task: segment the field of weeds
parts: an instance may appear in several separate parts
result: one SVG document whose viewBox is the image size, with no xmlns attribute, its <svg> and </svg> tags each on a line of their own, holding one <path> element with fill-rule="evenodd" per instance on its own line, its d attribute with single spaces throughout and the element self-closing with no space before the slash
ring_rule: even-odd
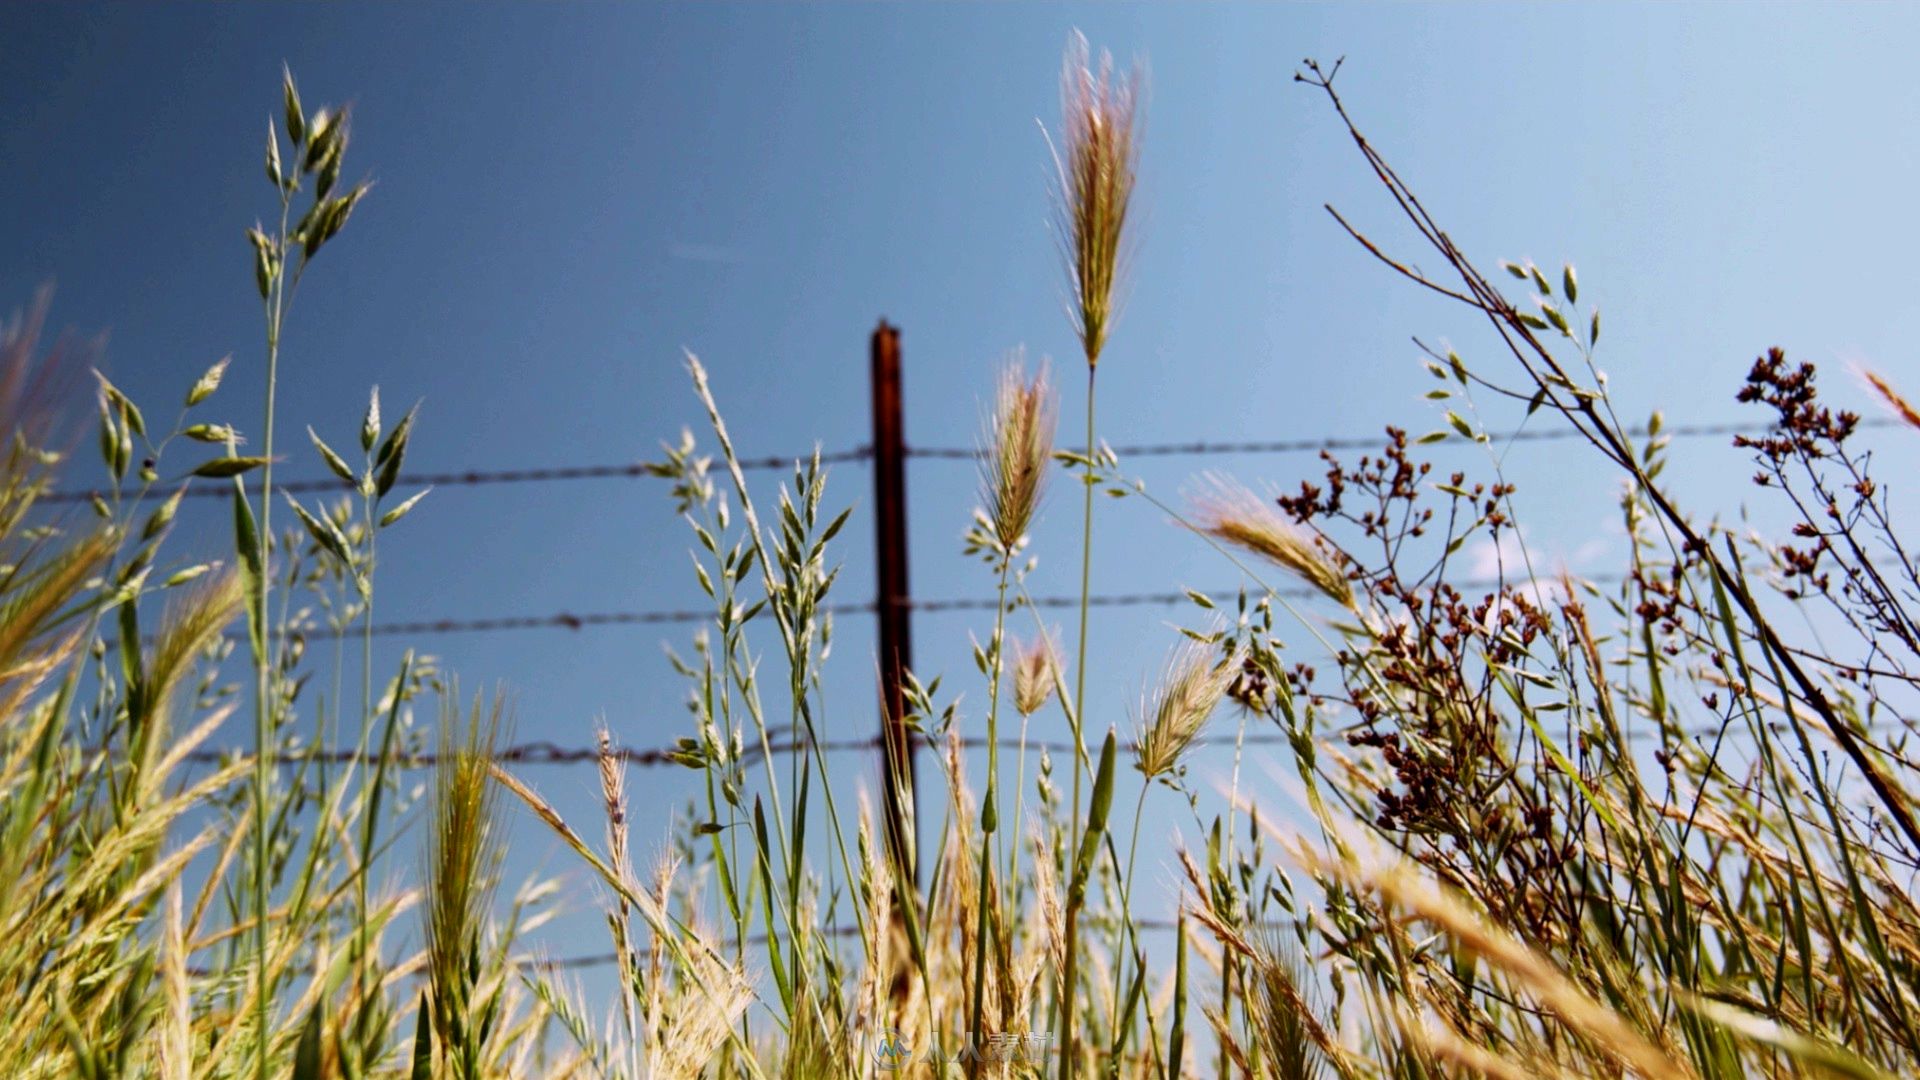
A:
<svg viewBox="0 0 1920 1080">
<path fill-rule="evenodd" d="M 712 621 L 676 661 L 694 711 L 673 758 L 702 778 L 706 816 L 669 837 L 638 837 L 624 762 L 602 735 L 602 819 L 568 821 L 501 756 L 513 719 L 500 696 L 468 697 L 420 657 L 314 704 L 330 670 L 288 621 L 289 595 L 325 597 L 328 620 L 372 660 L 378 538 L 431 506 L 405 473 L 414 416 L 384 414 L 376 391 L 350 445 L 275 426 L 280 343 L 297 284 L 336 253 L 369 186 L 348 181 L 349 112 L 304 103 L 289 73 L 265 143 L 268 211 L 248 233 L 263 320 L 267 411 L 244 434 L 221 411 L 224 361 L 165 402 L 136 402 L 103 376 L 94 381 L 99 445 L 71 451 L 48 431 L 56 388 L 87 376 L 88 348 L 44 335 L 45 300 L 8 325 L 0 358 L 0 419 L 10 430 L 0 501 L 0 1060 L 18 1077 L 966 1077 L 1897 1076 L 1920 1070 L 1920 918 L 1910 889 L 1920 846 L 1908 729 L 1920 643 L 1920 574 L 1849 410 L 1828 403 L 1814 367 L 1771 350 L 1730 393 L 1753 410 L 1753 488 L 1796 522 L 1778 538 L 1724 525 L 1661 486 L 1670 451 L 1660 418 L 1620 418 L 1594 365 L 1601 324 L 1572 268 L 1471 263 L 1343 107 L 1333 68 L 1305 63 L 1299 81 L 1343 127 L 1422 251 L 1398 253 L 1350 228 L 1389 279 L 1449 298 L 1485 330 L 1490 365 L 1436 350 L 1428 365 L 1448 426 L 1423 436 L 1388 426 L 1377 451 L 1325 457 L 1312 482 L 1258 495 L 1258 480 L 1203 476 L 1177 504 L 1146 493 L 1095 427 L 1097 389 L 1130 371 L 1102 364 L 1133 242 L 1143 86 L 1076 38 L 1065 56 L 1060 117 L 1049 128 L 1052 210 L 1080 357 L 1053 368 L 1010 360 L 992 388 L 969 551 L 998 599 L 969 673 L 914 673 L 902 722 L 926 747 L 915 800 L 863 798 L 820 748 L 835 537 L 848 520 L 816 459 L 766 489 L 747 481 L 706 366 L 687 357 L 688 386 L 710 423 L 652 464 L 689 529 Z M 1145 500 L 1242 574 L 1237 597 L 1195 594 L 1154 685 L 1126 724 L 1083 721 L 1090 657 L 1086 568 L 1110 498 Z M 1617 476 L 1630 557 L 1605 584 L 1535 567 L 1486 415 L 1571 431 L 1589 467 Z M 500 893 L 507 816 L 531 815 L 603 889 L 618 1000 L 591 1001 L 529 956 L 545 884 Z M 1149 946 L 1131 904 L 1147 791 L 1179 791 L 1205 844 L 1176 855 L 1185 883 L 1173 937 Z M 1081 606 L 1064 634 L 1049 632 L 1026 592 L 1031 526 L 1040 512 L 1080 516 Z M 1190 783 L 1188 755 L 1209 730 L 1283 736 L 1291 775 Z M 187 487 L 230 488 L 232 548 L 219 562 L 184 562 L 166 546 Z M 310 455 L 341 480 L 338 498 L 297 498 L 275 487 L 276 462 Z M 65 476 L 92 477 L 96 452 L 109 479 L 89 511 L 58 514 L 39 501 Z M 951 686 L 971 682 L 986 767 L 969 776 Z M 1492 585 L 1466 581 L 1457 553 L 1483 539 L 1515 554 Z M 1895 438 L 1920 440 L 1920 414 L 1873 374 L 1859 395 L 1892 412 Z M 1482 468 L 1443 475 L 1422 455 L 1437 442 L 1488 448 Z M 398 761 L 436 762 L 411 836 Z M 385 852 L 417 850 L 396 881 L 366 872 Z M 438 718 L 426 747 L 404 738 L 414 709 Z M 636 866 L 635 847 L 665 840 L 669 856 Z M 241 731 L 243 747 L 190 770 Z"/>
</svg>

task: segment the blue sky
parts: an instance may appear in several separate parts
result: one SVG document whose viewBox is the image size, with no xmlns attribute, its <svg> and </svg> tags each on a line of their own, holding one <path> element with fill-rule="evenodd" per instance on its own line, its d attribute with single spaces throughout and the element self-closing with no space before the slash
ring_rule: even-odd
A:
<svg viewBox="0 0 1920 1080">
<path fill-rule="evenodd" d="M 1054 121 L 1059 53 L 1071 28 L 1150 69 L 1137 254 L 1125 311 L 1101 370 L 1101 430 L 1113 443 L 1294 438 L 1438 427 L 1413 335 L 1500 370 L 1480 323 L 1392 278 L 1338 231 L 1323 202 L 1404 252 L 1409 240 L 1322 99 L 1290 82 L 1300 57 L 1348 58 L 1341 85 L 1355 115 L 1473 258 L 1573 261 L 1607 321 L 1599 357 L 1628 416 L 1662 406 L 1676 423 L 1738 419 L 1731 393 L 1754 356 L 1771 344 L 1830 366 L 1865 362 L 1912 387 L 1916 169 L 1913 9 L 1885 6 L 434 6 L 8 6 L 0 24 L 0 302 L 56 280 L 55 321 L 112 333 L 106 367 L 139 401 L 170 402 L 213 359 L 234 354 L 219 414 L 256 430 L 264 362 L 244 228 L 270 208 L 259 149 L 286 60 L 310 103 L 352 101 L 356 117 L 348 170 L 378 185 L 301 288 L 282 369 L 281 425 L 350 442 L 371 383 L 395 407 L 425 399 L 410 464 L 424 471 L 633 462 L 698 418 L 680 350 L 702 356 L 745 454 L 848 448 L 867 440 L 865 337 L 880 315 L 904 327 L 908 441 L 950 447 L 972 441 L 995 364 L 1011 346 L 1054 357 L 1063 383 L 1079 382 L 1046 215 L 1044 122 Z M 383 543 L 379 607 L 396 620 L 672 607 L 697 603 L 684 532 L 657 483 L 619 480 L 437 491 Z M 585 743 L 598 716 L 630 747 L 671 742 L 686 716 L 658 645 L 684 634 L 636 628 L 421 639 L 472 687 L 504 682 L 517 696 L 521 737 Z M 1588 570 L 1609 569 L 1611 482 L 1573 444 L 1522 444 L 1507 458 L 1533 541 Z M 1138 501 L 1103 506 L 1093 585 L 1101 593 L 1232 586 L 1232 570 Z M 991 582 L 959 552 L 975 481 L 964 462 L 918 461 L 911 468 L 912 583 L 920 596 L 979 596 Z M 1097 621 L 1089 683 L 1094 720 L 1120 723 L 1172 639 L 1168 610 L 1127 607 Z M 1673 479 L 1703 513 L 1739 514 L 1749 469 L 1724 443 L 1680 444 Z M 829 735 L 871 733 L 872 634 L 864 619 L 840 623 Z M 919 668 L 967 691 L 963 725 L 981 723 L 965 615 L 923 614 L 916 626 Z M 1289 487 L 1321 470 L 1301 456 L 1139 461 L 1130 468 L 1166 496 L 1203 466 Z M 1037 593 L 1076 586 L 1078 509 L 1062 484 L 1036 534 Z M 837 468 L 828 501 L 852 506 L 840 600 L 871 593 L 869 473 Z M 688 777 L 656 771 L 643 778 L 638 835 L 661 836 Z M 569 813 L 592 821 L 584 774 L 535 770 Z M 604 948 L 589 918 L 552 943 L 559 954 Z M 180 555 L 218 553 L 217 522 L 185 530 Z M 1149 915 L 1170 910 L 1169 873 L 1148 871 Z M 301 444 L 289 442 L 287 476 L 319 472 Z M 1061 428 L 1079 430 L 1079 403 L 1069 394 Z M 524 825 L 525 852 L 548 846 Z"/>
</svg>

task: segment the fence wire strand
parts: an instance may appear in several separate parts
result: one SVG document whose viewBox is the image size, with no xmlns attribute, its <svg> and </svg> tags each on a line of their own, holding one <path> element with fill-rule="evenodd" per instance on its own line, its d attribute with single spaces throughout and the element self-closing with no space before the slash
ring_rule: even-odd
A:
<svg viewBox="0 0 1920 1080">
<path fill-rule="evenodd" d="M 646 462 L 414 473 L 401 477 L 399 483 L 412 487 L 444 487 L 535 484 L 604 479 L 643 479 L 655 474 Z M 1379 435 L 1360 437 L 1318 437 L 1281 440 L 1163 442 L 1120 445 L 1110 447 L 1120 458 L 1276 454 L 1378 449 L 1382 443 Z M 1696 424 L 1668 424 L 1659 434 L 1674 439 L 1763 434 L 1765 429 L 1749 424 L 1727 422 Z M 1563 428 L 1521 429 L 1489 435 L 1496 442 L 1555 442 L 1582 439 L 1581 432 Z M 277 482 L 275 488 L 293 494 L 348 493 L 352 486 L 334 476 Z M 976 447 L 907 446 L 903 452 L 908 459 L 973 460 L 982 454 Z M 768 455 L 742 459 L 739 463 L 744 470 L 787 470 L 810 455 Z M 862 464 L 874 458 L 872 447 L 863 445 L 820 454 L 822 464 Z M 50 504 L 87 503 L 101 492 L 91 491 L 49 492 L 38 500 Z M 227 484 L 206 484 L 187 488 L 189 498 L 225 498 L 232 492 Z M 1860 427 L 1894 427 L 1901 422 L 1887 416 L 1862 419 Z M 1625 435 L 1639 439 L 1651 434 L 1644 426 L 1626 428 Z"/>
</svg>

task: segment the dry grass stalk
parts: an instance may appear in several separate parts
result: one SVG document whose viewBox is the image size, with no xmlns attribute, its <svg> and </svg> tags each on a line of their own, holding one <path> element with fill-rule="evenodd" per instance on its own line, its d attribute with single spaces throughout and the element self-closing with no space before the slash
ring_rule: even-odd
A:
<svg viewBox="0 0 1920 1080">
<path fill-rule="evenodd" d="M 1060 661 L 1057 645 L 1050 634 L 1041 634 L 1030 640 L 1016 640 L 1014 648 L 1013 697 L 1016 711 L 1024 717 L 1030 717 L 1041 709 L 1051 697 L 1060 674 Z"/>
<path fill-rule="evenodd" d="M 1057 176 L 1056 225 L 1069 275 L 1071 310 L 1089 367 L 1096 367 L 1107 340 L 1115 310 L 1114 288 L 1125 267 L 1124 236 L 1138 169 L 1137 125 L 1144 78 L 1138 66 L 1124 76 L 1116 75 L 1112 56 L 1103 50 L 1095 62 L 1085 37 L 1075 30 L 1068 42 L 1061 78 L 1062 137 L 1054 149 Z"/>
<path fill-rule="evenodd" d="M 754 997 L 752 985 L 743 970 L 717 961 L 717 942 L 699 942 L 692 951 L 701 968 L 693 977 L 702 989 L 682 994 L 672 1017 L 649 1046 L 648 1076 L 669 1080 L 696 1080 L 705 1074 L 721 1047 L 733 1037 L 737 1024 Z"/>
<path fill-rule="evenodd" d="M 1337 561 L 1321 542 L 1307 536 L 1283 518 L 1276 506 L 1233 479 L 1219 474 L 1205 474 L 1189 499 L 1195 527 L 1203 534 L 1278 565 L 1348 609 L 1355 608 L 1351 585 Z"/>
<path fill-rule="evenodd" d="M 1598 1003 L 1563 974 L 1550 961 L 1464 905 L 1437 883 L 1420 877 L 1402 861 L 1377 851 L 1372 858 L 1331 859 L 1296 843 L 1294 853 L 1304 866 L 1377 893 L 1383 900 L 1439 927 L 1466 949 L 1503 972 L 1547 1010 L 1590 1039 L 1623 1064 L 1651 1080 L 1690 1080 L 1693 1073 L 1632 1027 L 1618 1013 Z"/>
<path fill-rule="evenodd" d="M 1861 376 L 1889 409 L 1898 417 L 1910 426 L 1920 429 L 1920 412 L 1893 387 L 1890 382 L 1878 373 L 1871 370 L 1861 370 Z"/>
<path fill-rule="evenodd" d="M 1024 540 L 1043 495 L 1053 452 L 1058 403 L 1045 362 L 1030 378 L 1018 352 L 1007 360 L 999 373 L 993 406 L 986 423 L 980 483 L 982 499 L 1002 551 L 1012 551 Z"/>
<path fill-rule="evenodd" d="M 428 841 L 426 936 L 430 992 L 435 1033 L 445 1067 L 460 1078 L 477 1078 L 485 1039 L 476 1010 L 480 1005 L 483 988 L 476 976 L 486 940 L 504 842 L 496 788 L 489 775 L 505 724 L 505 699 L 497 694 L 489 707 L 477 695 L 463 721 L 456 688 L 443 701 L 439 736 L 441 760 L 435 775 L 431 823 Z"/>
<path fill-rule="evenodd" d="M 1402 1034 L 1439 1061 L 1487 1080 L 1571 1080 L 1572 1074 L 1539 1060 L 1530 1060 L 1523 1064 L 1509 1060 L 1460 1036 L 1456 1031 L 1432 1018 L 1423 1020 L 1403 1005 L 1396 1010 L 1395 1019 Z"/>
<path fill-rule="evenodd" d="M 1135 744 L 1136 767 L 1149 779 L 1173 773 L 1185 753 L 1204 728 L 1241 666 L 1242 654 L 1238 648 L 1222 660 L 1215 645 L 1190 639 L 1183 641 L 1168 661 L 1166 672 L 1151 700 L 1143 706 L 1141 726 Z"/>
<path fill-rule="evenodd" d="M 190 1080 L 193 1074 L 192 1055 L 191 991 L 187 973 L 187 942 L 182 923 L 182 901 L 180 884 L 176 878 L 166 888 L 162 920 L 161 983 L 164 1007 L 163 1025 L 156 1048 L 159 1074 L 164 1080 Z"/>
<path fill-rule="evenodd" d="M 624 762 L 615 752 L 610 731 L 603 723 L 597 731 L 598 754 L 597 763 L 604 809 L 606 814 L 609 857 L 616 873 L 623 877 L 632 877 Z M 623 1018 L 631 1035 L 636 1017 L 631 978 L 626 977 L 632 962 L 629 919 L 630 907 L 624 898 L 616 896 L 615 909 L 609 921 L 620 972 L 620 1000 Z"/>
<path fill-rule="evenodd" d="M 1049 963 L 1057 970 L 1065 963 L 1064 908 L 1063 899 L 1050 845 L 1045 835 L 1036 829 L 1030 836 L 1030 844 L 1033 850 L 1033 879 L 1035 894 L 1033 917 L 1038 924 Z"/>
<path fill-rule="evenodd" d="M 1394 511 L 1337 509 L 1310 491 L 1275 510 L 1228 480 L 1201 494 L 1198 529 L 1227 547 L 1273 561 L 1341 604 L 1383 616 L 1338 626 L 1331 681 L 1281 653 L 1265 601 L 1231 632 L 1240 654 L 1189 647 L 1142 710 L 1136 762 L 1149 781 L 1177 774 L 1235 668 L 1264 691 L 1235 697 L 1287 731 L 1318 850 L 1300 855 L 1319 897 L 1298 897 L 1235 785 L 1202 867 L 1182 851 L 1194 950 L 1219 981 L 1189 994 L 1184 949 L 1174 987 L 1130 948 L 1133 846 L 1121 864 L 1108 833 L 1115 741 L 1108 735 L 1091 804 L 1079 797 L 1087 757 L 1075 709 L 1072 801 L 1044 762 L 1031 873 L 1019 873 L 1023 818 L 1004 879 L 995 815 L 974 814 L 954 725 L 947 734 L 927 902 L 879 852 L 863 806 L 858 859 L 820 873 L 803 831 L 823 818 L 840 841 L 825 758 L 810 759 L 813 795 L 780 791 L 756 654 L 734 621 L 765 585 L 798 731 L 829 723 L 819 682 L 829 529 L 815 529 L 821 485 L 797 481 L 772 532 L 761 530 L 702 371 L 693 363 L 747 527 L 713 504 L 703 461 L 683 460 L 677 494 L 705 529 L 722 644 L 701 644 L 699 736 L 680 748 L 706 772 L 712 808 L 642 883 L 632 867 L 628 790 L 608 732 L 599 733 L 607 852 L 594 852 L 548 804 L 488 760 L 490 720 L 448 716 L 429 839 L 426 951 L 394 957 L 378 935 L 422 893 L 346 903 L 370 870 L 386 773 L 340 776 L 294 757 L 302 632 L 249 626 L 261 659 L 260 753 L 184 779 L 172 776 L 233 711 L 218 693 L 219 632 L 236 607 L 255 602 L 265 547 L 242 541 L 240 573 L 180 593 L 155 635 L 139 626 L 143 602 L 188 580 L 147 581 L 177 499 L 146 518 L 128 471 L 146 421 L 104 378 L 102 452 L 115 482 L 97 535 L 22 528 L 50 460 L 16 447 L 0 464 L 0 634 L 0 978 L 0 1061 L 24 1077 L 241 1075 L 286 1069 L 309 1014 L 326 1021 L 314 1075 L 387 1075 L 422 1017 L 440 1029 L 437 1076 L 874 1076 L 860 1037 L 896 1029 L 916 1051 L 1053 1024 L 1061 1066 L 1121 1078 L 1181 1075 L 1186 1060 L 1227 1075 L 1577 1075 L 1910 1074 L 1920 1054 L 1910 973 L 1920 962 L 1920 914 L 1907 890 L 1909 855 L 1884 827 L 1913 801 L 1904 788 L 1863 809 L 1815 748 L 1894 713 L 1916 646 L 1911 560 L 1856 565 L 1898 538 L 1853 532 L 1882 519 L 1876 502 L 1803 523 L 1847 580 L 1834 598 L 1880 597 L 1863 615 L 1871 664 L 1786 643 L 1743 596 L 1700 601 L 1749 582 L 1734 535 L 1723 574 L 1718 534 L 1663 561 L 1647 519 L 1687 537 L 1690 526 L 1642 482 L 1626 498 L 1637 575 L 1605 624 L 1527 581 L 1480 600 L 1432 584 L 1447 572 L 1331 548 L 1350 524 L 1397 554 L 1468 538 L 1412 505 L 1431 486 L 1396 432 L 1389 470 L 1357 481 Z M 491 917 L 491 783 L 522 798 L 611 888 L 623 980 L 643 991 L 600 1031 L 540 976 L 519 984 L 512 937 L 547 914 Z M 1104 349 L 1132 182 L 1137 79 L 1120 82 L 1078 42 L 1068 58 L 1060 229 L 1090 373 Z M 990 420 L 985 514 L 1002 550 L 1023 542 L 1037 504 L 1053 417 L 1045 380 L 1009 369 Z M 1793 438 L 1756 444 L 1780 481 L 1866 464 L 1839 446 L 1853 422 L 1814 405 L 1812 374 L 1772 364 L 1749 379 Z M 284 582 L 369 569 L 378 514 L 338 512 L 312 526 L 313 551 L 278 548 Z M 279 192 L 332 186 L 346 129 L 339 114 L 304 116 L 289 80 L 287 129 L 300 153 L 291 180 L 268 159 Z M 357 193 L 312 221 L 255 238 L 263 292 L 338 228 Z M 1063 689 L 1051 639 L 1014 649 L 1013 707 L 1030 717 Z M 40 314 L 0 335 L 0 427 L 33 428 L 16 403 Z M 1731 741 L 1707 750 L 1681 725 L 1695 705 L 1770 741 L 1744 758 Z M 1660 723 L 1664 791 L 1642 781 L 1622 730 L 1631 717 Z M 778 1023 L 762 1024 L 742 958 L 760 934 L 780 992 L 760 999 Z M 365 722 L 386 715 L 405 737 L 406 667 L 383 705 L 368 686 Z M 370 414 L 361 438 L 377 483 L 400 472 Z M 703 929 L 708 881 L 725 881 L 729 939 Z M 332 580 L 354 602 L 336 622 L 370 621 L 370 581 Z M 1184 1017 L 1197 1005 L 1214 1028 L 1217 1050 L 1185 1043 Z M 742 769 L 743 729 L 761 735 L 766 784 Z M 1862 474 L 1808 505 L 1820 510 L 1876 490 Z M 1916 428 L 1920 413 L 1876 374 L 1872 391 Z M 1345 1025 L 1322 1025 L 1312 1003 L 1337 985 Z M 180 883 L 189 864 L 207 879 L 184 919 Z M 1510 505 L 1503 487 L 1475 512 L 1474 534 Z M 250 840 L 278 854 L 257 874 L 237 857 Z M 1904 781 L 1914 763 L 1888 740 L 1884 768 Z M 579 1046 L 549 1056 L 542 1034 L 557 1025 Z M 650 934 L 644 961 L 626 923 L 637 908 Z M 219 363 L 188 394 L 189 408 L 218 388 Z M 1000 702 L 997 622 L 987 735 Z M 832 933 L 851 908 L 859 956 Z M 1090 392 L 1088 476 L 1118 465 L 1094 454 Z M 435 988 L 418 1015 L 410 1004 L 422 973 Z M 1308 974 L 1291 955 L 1297 939 L 1320 969 Z M 1799 663 L 1818 664 L 1814 682 L 1783 677 Z M 929 684 L 922 719 L 942 715 Z"/>
</svg>

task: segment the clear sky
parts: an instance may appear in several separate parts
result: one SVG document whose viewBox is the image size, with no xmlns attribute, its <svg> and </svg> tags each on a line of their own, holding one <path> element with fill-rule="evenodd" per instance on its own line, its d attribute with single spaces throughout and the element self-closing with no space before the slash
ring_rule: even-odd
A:
<svg viewBox="0 0 1920 1080">
<path fill-rule="evenodd" d="M 255 431 L 264 370 L 245 228 L 269 209 L 260 146 L 286 60 L 309 102 L 354 103 L 349 171 L 378 185 L 300 290 L 282 370 L 281 425 L 351 443 L 369 384 L 379 383 L 390 408 L 425 399 L 409 465 L 428 471 L 633 462 L 699 416 L 681 367 L 683 346 L 705 359 L 744 454 L 849 448 L 867 440 L 866 335 L 882 314 L 904 328 L 908 441 L 967 446 L 996 362 L 1013 345 L 1052 356 L 1069 387 L 1079 379 L 1046 217 L 1044 122 L 1054 121 L 1059 54 L 1070 29 L 1150 67 L 1137 259 L 1125 312 L 1102 366 L 1101 431 L 1114 442 L 1296 438 L 1439 426 L 1411 337 L 1446 343 L 1498 371 L 1483 326 L 1373 264 L 1320 209 L 1328 201 L 1405 251 L 1406 236 L 1322 99 L 1290 82 L 1300 57 L 1347 58 L 1341 86 L 1360 123 L 1475 259 L 1572 260 L 1607 316 L 1600 360 L 1630 416 L 1660 405 L 1676 423 L 1738 419 L 1731 393 L 1754 356 L 1770 344 L 1830 365 L 1867 362 L 1912 388 L 1919 96 L 1910 72 L 1920 15 L 1894 6 L 358 6 L 8 6 L 0 10 L 0 303 L 56 280 L 55 321 L 112 333 L 107 368 L 138 400 L 170 403 L 211 360 L 234 354 L 220 414 Z M 656 482 L 619 480 L 438 491 L 382 543 L 381 614 L 412 620 L 675 607 L 697 603 L 682 529 Z M 422 638 L 471 688 L 503 681 L 517 696 L 519 736 L 583 744 L 601 716 L 626 746 L 656 746 L 684 732 L 681 690 L 659 653 L 681 630 L 646 627 Z M 1608 479 L 1573 444 L 1522 445 L 1508 457 L 1531 539 L 1586 571 L 1617 564 Z M 1103 506 L 1093 585 L 1100 593 L 1232 587 L 1231 569 L 1136 500 Z M 991 583 L 959 550 L 975 483 L 966 463 L 921 460 L 911 467 L 912 584 L 921 597 L 980 596 Z M 1126 607 L 1098 619 L 1089 699 L 1095 724 L 1120 723 L 1171 641 L 1168 610 Z M 873 643 L 864 618 L 838 626 L 829 735 L 870 734 Z M 967 691 L 966 730 L 983 722 L 966 636 L 988 628 L 968 615 L 923 614 L 916 625 L 919 667 Z M 1680 444 L 1675 477 L 1703 512 L 1738 513 L 1748 471 L 1739 452 L 1706 441 Z M 1289 487 L 1321 471 L 1310 455 L 1136 462 L 1152 490 L 1170 496 L 1202 466 Z M 1036 535 L 1037 593 L 1077 586 L 1078 506 L 1061 484 Z M 871 595 L 869 473 L 838 467 L 828 501 L 854 505 L 839 599 Z M 661 837 L 689 774 L 656 770 L 638 779 L 637 836 Z M 596 829 L 586 772 L 547 769 L 533 779 Z M 591 917 L 549 939 L 556 954 L 605 949 Z M 1150 917 L 1172 910 L 1164 859 L 1155 856 L 1141 906 Z M 1171 838 L 1184 812 L 1155 800 L 1148 845 Z M 184 534 L 185 551 L 219 552 L 217 523 Z M 319 465 L 292 439 L 285 475 L 313 476 Z M 533 826 L 519 826 L 523 853 L 550 849 Z M 1061 428 L 1079 430 L 1079 404 L 1069 394 Z"/>
</svg>

